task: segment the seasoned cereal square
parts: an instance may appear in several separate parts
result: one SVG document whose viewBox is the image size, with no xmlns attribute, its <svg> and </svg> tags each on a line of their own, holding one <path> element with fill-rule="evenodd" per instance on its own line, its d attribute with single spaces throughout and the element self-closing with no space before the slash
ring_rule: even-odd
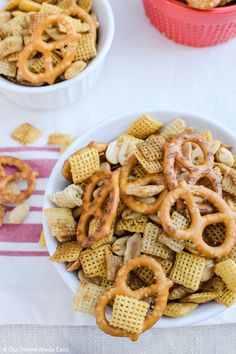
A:
<svg viewBox="0 0 236 354">
<path fill-rule="evenodd" d="M 105 277 L 106 275 L 107 270 L 106 265 L 106 255 L 111 253 L 110 247 L 108 245 L 104 245 L 94 249 L 87 249 L 81 252 L 79 259 L 81 263 L 85 276 L 89 278 L 97 276 Z"/>
<path fill-rule="evenodd" d="M 202 257 L 198 256 L 184 252 L 176 254 L 176 259 L 173 267 L 169 276 L 173 281 L 184 286 L 193 290 L 198 290 L 203 272 L 204 271 L 206 260 Z"/>
<path fill-rule="evenodd" d="M 30 144 L 37 140 L 42 134 L 42 132 L 30 124 L 28 123 L 24 123 L 14 130 L 11 135 L 12 138 L 20 143 L 20 144 L 25 145 Z"/>
<path fill-rule="evenodd" d="M 101 296 L 104 292 L 104 288 L 88 282 L 81 281 L 78 289 L 73 300 L 73 309 L 84 313 L 88 313 L 92 315 L 94 315 L 95 309 L 96 304 Z"/>
<path fill-rule="evenodd" d="M 141 333 L 142 331 L 144 322 L 149 306 L 146 302 L 138 300 L 125 296 L 121 295 L 117 295 L 114 301 L 113 308 L 112 317 L 109 323 L 112 327 L 123 329 L 131 333 Z"/>
</svg>

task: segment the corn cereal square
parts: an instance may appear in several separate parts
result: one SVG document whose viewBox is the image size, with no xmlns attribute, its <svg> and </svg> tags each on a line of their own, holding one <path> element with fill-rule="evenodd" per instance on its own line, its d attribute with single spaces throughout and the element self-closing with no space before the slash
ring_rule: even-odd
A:
<svg viewBox="0 0 236 354">
<path fill-rule="evenodd" d="M 190 254 L 185 252 L 181 252 L 176 255 L 176 259 L 173 267 L 169 276 L 173 281 L 184 286 L 193 290 L 198 290 L 202 276 L 205 266 L 206 260 L 202 257 Z"/>
<path fill-rule="evenodd" d="M 118 328 L 123 329 L 131 333 L 141 333 L 142 331 L 144 322 L 149 306 L 146 302 L 138 300 L 121 295 L 117 295 L 114 301 L 113 308 L 112 317 L 109 323 L 112 326 Z"/>
</svg>

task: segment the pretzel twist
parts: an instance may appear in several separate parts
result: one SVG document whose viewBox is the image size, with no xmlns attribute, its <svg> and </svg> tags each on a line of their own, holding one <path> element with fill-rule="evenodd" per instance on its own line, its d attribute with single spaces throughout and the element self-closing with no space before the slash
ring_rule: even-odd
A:
<svg viewBox="0 0 236 354">
<path fill-rule="evenodd" d="M 26 80 L 33 83 L 45 83 L 52 84 L 60 74 L 64 72 L 66 68 L 70 66 L 74 58 L 76 49 L 76 45 L 81 36 L 81 35 L 77 33 L 69 17 L 64 14 L 60 14 L 58 15 L 51 15 L 39 22 L 39 23 L 32 35 L 32 43 L 31 43 L 24 47 L 19 56 L 18 64 L 18 68 L 20 73 L 23 77 Z M 62 21 L 65 25 L 67 31 L 66 35 L 62 38 L 48 43 L 42 40 L 42 35 L 44 31 L 47 26 L 53 23 L 61 23 Z M 33 54 L 35 51 L 43 54 L 44 60 L 45 72 L 36 74 L 30 71 L 27 64 L 28 60 Z M 53 68 L 52 55 L 53 50 L 65 47 L 67 45 L 62 61 Z"/>
<path fill-rule="evenodd" d="M 162 191 L 156 201 L 150 204 L 147 204 L 138 200 L 133 196 L 126 194 L 127 185 L 131 183 L 128 180 L 128 179 L 131 174 L 132 170 L 138 162 L 137 158 L 133 154 L 126 162 L 121 169 L 120 178 L 120 185 L 121 197 L 125 204 L 133 211 L 141 213 L 145 215 L 154 214 L 158 209 L 162 201 L 166 195 L 168 191 Z M 164 176 L 161 174 L 152 174 L 148 173 L 143 177 L 139 178 L 136 182 L 132 182 L 133 185 L 145 186 L 149 184 L 164 184 L 165 182 Z"/>
<path fill-rule="evenodd" d="M 189 131 L 185 131 L 171 142 L 164 145 L 164 164 L 163 162 L 164 173 L 169 190 L 171 190 L 178 187 L 178 184 L 175 167 L 176 163 L 186 169 L 190 174 L 187 179 L 187 183 L 193 185 L 197 183 L 199 179 L 205 177 L 211 182 L 213 189 L 217 194 L 221 195 L 222 191 L 219 177 L 214 173 L 212 169 L 214 162 L 214 156 L 209 150 L 208 144 L 200 135 L 195 132 Z M 204 163 L 199 165 L 195 165 L 182 153 L 181 149 L 184 143 L 188 142 L 196 143 L 201 149 L 204 155 Z"/>
<path fill-rule="evenodd" d="M 169 289 L 173 284 L 172 280 L 167 279 L 165 274 L 160 264 L 153 258 L 149 256 L 143 255 L 132 259 L 123 265 L 118 271 L 115 282 L 115 287 L 108 290 L 101 296 L 96 305 L 95 312 L 96 320 L 97 324 L 102 330 L 111 335 L 116 336 L 130 337 L 133 341 L 137 340 L 140 334 L 136 334 L 117 328 L 110 326 L 105 314 L 106 310 L 106 307 L 111 299 L 118 295 L 122 295 L 140 300 L 150 296 L 155 296 L 156 298 L 155 304 L 151 312 L 145 318 L 142 333 L 151 327 L 159 320 L 163 313 L 167 304 Z M 140 266 L 147 267 L 153 271 L 155 283 L 149 286 L 141 288 L 133 291 L 127 284 L 127 279 L 130 272 L 131 271 Z"/>
<path fill-rule="evenodd" d="M 77 228 L 77 239 L 81 246 L 85 248 L 90 247 L 95 243 L 104 238 L 108 236 L 117 211 L 119 200 L 119 175 L 117 172 L 115 173 L 105 170 L 99 170 L 92 176 L 88 180 L 83 196 L 83 209 Z M 97 223 L 97 228 L 92 234 L 88 236 L 87 233 L 88 227 L 92 217 L 96 219 Z M 98 182 L 102 181 L 103 183 L 102 187 L 100 191 L 97 196 L 93 200 L 93 193 L 96 188 Z M 109 202 L 108 203 L 106 210 L 102 210 L 105 202 Z"/>
<path fill-rule="evenodd" d="M 22 202 L 27 199 L 28 199 L 35 189 L 36 180 L 37 174 L 29 165 L 18 159 L 10 156 L 0 156 L 0 176 L 1 174 L 0 183 L 0 195 L 4 202 L 9 203 L 18 203 Z M 12 194 L 7 191 L 6 187 L 8 183 L 19 180 L 27 180 L 27 188 L 23 191 L 18 194 Z M 4 166 L 9 166 L 17 168 L 20 172 L 10 174 L 6 174 L 5 169 L 4 171 Z"/>
<path fill-rule="evenodd" d="M 235 223 L 236 214 L 222 198 L 215 192 L 209 189 L 199 185 L 187 185 L 185 181 L 181 181 L 179 187 L 169 192 L 161 205 L 159 211 L 159 215 L 163 228 L 167 234 L 178 240 L 191 240 L 200 253 L 210 258 L 225 257 L 231 250 L 236 242 L 236 221 Z M 171 226 L 171 208 L 179 198 L 184 200 L 189 211 L 191 219 L 191 223 L 188 229 L 184 230 L 177 230 Z M 211 224 L 215 224 L 218 223 L 224 223 L 226 227 L 226 233 L 224 242 L 220 245 L 215 247 L 210 246 L 204 241 L 203 236 L 204 228 Z M 194 201 L 194 196 L 199 196 L 211 202 L 218 210 L 218 212 L 202 216 L 198 204 Z"/>
</svg>

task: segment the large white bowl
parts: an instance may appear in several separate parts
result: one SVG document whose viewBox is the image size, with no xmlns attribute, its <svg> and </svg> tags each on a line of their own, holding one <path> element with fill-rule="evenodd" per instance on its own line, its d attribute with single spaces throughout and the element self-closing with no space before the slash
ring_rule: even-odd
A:
<svg viewBox="0 0 236 354">
<path fill-rule="evenodd" d="M 61 170 L 63 163 L 72 153 L 88 144 L 92 139 L 101 142 L 109 142 L 116 138 L 119 135 L 127 131 L 127 129 L 132 122 L 146 112 L 155 118 L 160 118 L 162 122 L 166 123 L 175 117 L 182 116 L 186 121 L 188 126 L 196 127 L 200 131 L 211 130 L 215 138 L 218 138 L 230 145 L 234 146 L 235 142 L 235 136 L 222 125 L 207 118 L 200 117 L 193 114 L 177 112 L 159 111 L 149 111 L 127 113 L 119 116 L 114 117 L 101 123 L 90 129 L 79 137 L 64 153 L 55 166 L 49 179 L 48 185 L 46 190 L 44 202 L 44 208 L 53 207 L 53 206 L 48 200 L 48 195 L 63 189 L 69 183 L 61 176 Z M 202 321 L 214 316 L 225 310 L 225 307 L 214 302 L 202 304 L 192 313 L 184 317 L 173 319 L 163 317 L 155 326 L 160 328 L 175 327 L 186 325 L 190 325 L 194 323 Z M 65 270 L 65 264 L 55 263 L 54 264 L 57 270 L 67 285 L 68 285 L 74 293 L 78 287 L 79 283 L 77 276 Z M 50 256 L 54 253 L 57 246 L 57 240 L 51 236 L 49 228 L 44 217 L 43 218 L 43 223 L 45 236 Z"/>
<path fill-rule="evenodd" d="M 100 24 L 98 46 L 98 54 L 79 75 L 72 79 L 48 86 L 38 87 L 29 87 L 18 85 L 0 76 L 0 92 L 8 98 L 18 104 L 27 107 L 35 109 L 56 109 L 69 104 L 84 97 L 99 78 L 107 55 L 111 45 L 114 35 L 114 19 L 111 7 L 108 0 L 93 0 L 93 7 L 97 15 Z M 0 0 L 0 10 L 4 7 L 6 2 L 5 0 Z"/>
</svg>

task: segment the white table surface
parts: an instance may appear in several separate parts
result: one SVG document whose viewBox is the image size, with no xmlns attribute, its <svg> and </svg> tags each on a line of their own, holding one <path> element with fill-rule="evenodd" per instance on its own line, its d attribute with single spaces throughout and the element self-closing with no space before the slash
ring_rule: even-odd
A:
<svg viewBox="0 0 236 354">
<path fill-rule="evenodd" d="M 150 24 L 145 16 L 141 0 L 110 0 L 114 13 L 116 25 L 115 38 L 100 81 L 92 89 L 85 99 L 70 106 L 56 111 L 35 111 L 20 107 L 0 96 L 0 133 L 1 145 L 6 145 L 5 139 L 18 124 L 28 121 L 42 129 L 46 134 L 44 138 L 46 144 L 46 137 L 48 133 L 58 131 L 80 134 L 89 127 L 116 114 L 131 110 L 156 108 L 161 109 L 187 111 L 206 115 L 213 119 L 223 122 L 231 129 L 236 129 L 235 113 L 236 111 L 235 88 L 236 66 L 236 39 L 217 47 L 201 49 L 197 49 L 176 45 L 158 33 Z M 224 322 L 235 322 L 232 310 L 228 311 L 224 320 L 213 319 L 208 323 L 215 324 Z M 54 288 L 62 289 L 62 281 L 59 276 Z M 36 301 L 43 306 L 44 297 L 42 296 Z M 58 296 L 53 300 L 59 304 L 62 299 Z M 19 303 L 19 317 L 17 323 L 20 323 L 21 304 Z M 65 296 L 70 297 L 69 290 L 65 288 Z M 7 324 L 11 324 L 11 313 Z M 52 313 L 51 317 L 55 319 L 56 313 Z M 27 306 L 27 299 L 25 299 L 23 305 Z M 50 271 L 55 272 L 53 266 Z M 57 307 L 52 305 L 53 310 Z M 37 284 L 35 292 L 37 295 Z"/>
</svg>

